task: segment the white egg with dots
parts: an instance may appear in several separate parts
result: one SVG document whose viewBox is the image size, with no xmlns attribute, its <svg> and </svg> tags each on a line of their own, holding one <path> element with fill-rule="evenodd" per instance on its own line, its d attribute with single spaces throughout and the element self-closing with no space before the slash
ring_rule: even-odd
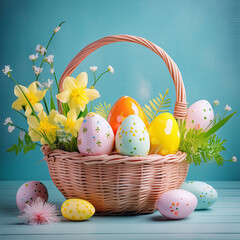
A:
<svg viewBox="0 0 240 240">
<path fill-rule="evenodd" d="M 136 115 L 130 115 L 124 120 L 120 126 L 117 131 L 115 143 L 116 143 L 116 151 L 121 154 L 123 155 L 132 156 L 144 156 L 148 155 L 150 147 L 150 140 L 148 131 L 146 126 L 142 120 L 141 118 Z"/>
<path fill-rule="evenodd" d="M 186 128 L 189 129 L 203 129 L 204 131 L 208 130 L 211 126 L 211 123 L 214 119 L 214 112 L 212 107 L 210 103 L 206 100 L 199 100 L 191 105 L 187 110 L 186 123 Z"/>
</svg>

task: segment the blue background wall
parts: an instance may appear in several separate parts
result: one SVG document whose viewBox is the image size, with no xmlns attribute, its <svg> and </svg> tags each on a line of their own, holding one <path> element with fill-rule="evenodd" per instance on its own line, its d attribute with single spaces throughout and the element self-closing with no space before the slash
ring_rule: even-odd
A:
<svg viewBox="0 0 240 240">
<path fill-rule="evenodd" d="M 130 34 L 144 37 L 162 47 L 175 61 L 179 67 L 185 83 L 188 103 L 192 103 L 201 99 L 206 99 L 212 102 L 217 98 L 220 102 L 219 111 L 223 112 L 224 105 L 228 104 L 235 110 L 239 110 L 239 93 L 240 85 L 239 76 L 240 56 L 239 1 L 188 1 L 168 0 L 164 1 L 144 0 L 132 0 L 112 1 L 108 0 L 68 1 L 62 0 L 52 1 L 46 0 L 36 1 L 0 0 L 0 39 L 1 53 L 0 66 L 2 70 L 5 65 L 11 65 L 14 77 L 23 85 L 28 85 L 35 79 L 28 56 L 34 53 L 35 46 L 39 43 L 45 46 L 54 28 L 63 20 L 67 22 L 56 36 L 48 52 L 55 55 L 54 64 L 58 79 L 70 60 L 86 45 L 93 41 L 105 36 L 115 34 Z M 161 59 L 150 51 L 140 46 L 127 43 L 118 43 L 101 48 L 88 57 L 76 71 L 74 75 L 82 71 L 88 71 L 90 82 L 93 78 L 88 66 L 95 65 L 99 67 L 99 72 L 104 71 L 110 63 L 115 69 L 115 74 L 106 76 L 97 87 L 102 96 L 99 100 L 114 103 L 120 96 L 129 95 L 136 99 L 140 104 L 146 103 L 148 99 L 155 96 L 169 87 L 171 99 L 175 102 L 174 87 L 169 72 Z M 2 125 L 6 117 L 11 116 L 14 122 L 25 127 L 25 122 L 10 107 L 15 98 L 13 94 L 13 84 L 10 79 L 1 74 L 0 102 L 1 106 L 0 171 L 0 179 L 50 179 L 46 162 L 35 164 L 43 157 L 40 149 L 25 155 L 20 153 L 17 157 L 11 153 L 6 153 L 6 149 L 15 143 L 19 132 L 8 133 L 6 127 Z M 240 180 L 240 163 L 227 162 L 222 168 L 214 164 L 204 165 L 199 167 L 191 166 L 189 172 L 188 179 L 199 180 Z M 224 155 L 228 160 L 234 155 L 240 158 L 239 138 L 240 134 L 239 113 L 219 133 L 220 137 L 228 139 Z M 44 72 L 38 80 L 43 81 L 50 77 L 48 66 L 44 66 Z"/>
</svg>

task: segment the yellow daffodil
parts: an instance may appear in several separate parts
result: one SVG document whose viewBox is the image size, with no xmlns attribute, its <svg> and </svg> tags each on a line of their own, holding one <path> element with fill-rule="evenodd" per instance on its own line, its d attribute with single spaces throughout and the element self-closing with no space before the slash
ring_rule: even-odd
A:
<svg viewBox="0 0 240 240">
<path fill-rule="evenodd" d="M 67 77 L 64 79 L 63 86 L 63 91 L 56 96 L 58 100 L 59 100 L 64 103 L 68 103 L 70 109 L 77 108 L 75 109 L 79 109 L 84 112 L 86 104 L 100 96 L 99 92 L 95 89 L 87 89 L 88 77 L 87 73 L 86 72 L 82 72 L 75 79 L 71 77 Z"/>
<path fill-rule="evenodd" d="M 49 116 L 42 110 L 38 115 L 40 121 L 38 121 L 36 117 L 32 115 L 31 115 L 27 117 L 27 121 L 29 126 L 29 134 L 33 142 L 36 142 L 41 141 L 41 144 L 53 143 L 55 141 L 56 137 L 56 132 L 58 129 L 58 127 L 54 120 L 56 116 L 57 112 L 56 110 L 51 110 Z M 47 137 L 48 141 L 46 139 Z"/>
<path fill-rule="evenodd" d="M 83 118 L 81 118 L 77 119 L 79 113 L 77 113 L 76 109 L 72 109 L 67 113 L 67 117 L 63 115 L 57 114 L 55 118 L 55 122 L 59 122 L 63 127 L 64 125 L 64 129 L 67 133 L 71 133 L 74 137 L 77 137 L 77 135 L 83 120 Z"/>
<path fill-rule="evenodd" d="M 31 104 L 32 105 L 35 112 L 39 112 L 44 109 L 41 103 L 39 103 L 44 97 L 46 93 L 46 90 L 42 91 L 38 90 L 37 87 L 36 82 L 31 83 L 28 88 L 25 87 L 20 85 L 21 88 Z M 28 102 L 22 92 L 18 86 L 15 86 L 14 90 L 14 94 L 19 98 L 13 102 L 12 107 L 14 109 L 20 111 L 23 109 L 23 105 L 25 108 L 25 115 L 28 116 L 32 113 L 32 110 Z"/>
</svg>

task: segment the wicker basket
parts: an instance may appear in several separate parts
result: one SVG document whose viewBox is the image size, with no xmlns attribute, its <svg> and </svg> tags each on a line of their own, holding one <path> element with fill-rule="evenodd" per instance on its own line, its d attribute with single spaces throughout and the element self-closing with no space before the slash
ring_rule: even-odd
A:
<svg viewBox="0 0 240 240">
<path fill-rule="evenodd" d="M 175 154 L 171 154 L 164 156 L 154 154 L 143 157 L 134 157 L 124 156 L 114 153 L 110 155 L 90 156 L 84 156 L 76 152 L 68 152 L 61 150 L 55 150 L 51 151 L 48 146 L 44 146 L 42 150 L 48 165 L 51 178 L 56 186 L 66 199 L 73 198 L 79 198 L 87 200 L 95 206 L 97 214 L 103 215 L 140 214 L 153 213 L 156 209 L 156 202 L 160 195 L 169 190 L 179 188 L 184 181 L 188 171 L 188 165 L 185 160 L 187 154 L 179 151 Z M 66 68 L 59 82 L 60 91 L 65 77 L 70 76 L 80 63 L 91 53 L 97 49 L 105 45 L 116 42 L 133 42 L 144 46 L 150 49 L 161 57 L 164 61 L 171 75 L 175 85 L 176 95 L 176 100 L 174 112 L 175 119 L 183 119 L 186 117 L 187 107 L 185 89 L 179 69 L 175 63 L 164 50 L 149 41 L 142 38 L 126 35 L 115 35 L 106 37 L 89 44 L 76 55 Z"/>
</svg>

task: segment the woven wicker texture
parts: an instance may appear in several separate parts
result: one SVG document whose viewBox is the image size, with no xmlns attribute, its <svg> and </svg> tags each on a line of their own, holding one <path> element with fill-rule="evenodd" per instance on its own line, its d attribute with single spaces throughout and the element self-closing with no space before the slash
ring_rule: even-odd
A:
<svg viewBox="0 0 240 240">
<path fill-rule="evenodd" d="M 62 150 L 53 150 L 52 152 L 48 146 L 44 146 L 42 150 L 48 165 L 50 175 L 54 183 L 66 198 L 79 198 L 87 200 L 93 204 L 96 209 L 96 213 L 101 215 L 136 214 L 142 214 L 151 213 L 156 210 L 156 202 L 160 195 L 169 190 L 178 188 L 185 180 L 188 170 L 188 165 L 185 160 L 186 158 L 186 153 L 179 152 L 163 156 L 157 154 L 153 154 L 143 157 L 134 157 L 124 156 L 114 153 L 110 155 L 90 156 L 84 156 L 79 153 L 75 152 L 70 153 Z M 186 118 L 187 107 L 185 89 L 180 72 L 176 64 L 164 50 L 149 41 L 142 38 L 126 35 L 115 35 L 106 37 L 91 43 L 78 53 L 69 64 L 65 70 L 59 82 L 60 90 L 62 90 L 62 85 L 65 77 L 70 76 L 79 64 L 91 53 L 97 49 L 105 45 L 116 42 L 133 42 L 144 46 L 150 49 L 160 56 L 165 62 L 175 84 L 176 98 L 174 113 L 175 118 L 182 119 Z M 58 103 L 60 110 L 61 105 Z"/>
</svg>

